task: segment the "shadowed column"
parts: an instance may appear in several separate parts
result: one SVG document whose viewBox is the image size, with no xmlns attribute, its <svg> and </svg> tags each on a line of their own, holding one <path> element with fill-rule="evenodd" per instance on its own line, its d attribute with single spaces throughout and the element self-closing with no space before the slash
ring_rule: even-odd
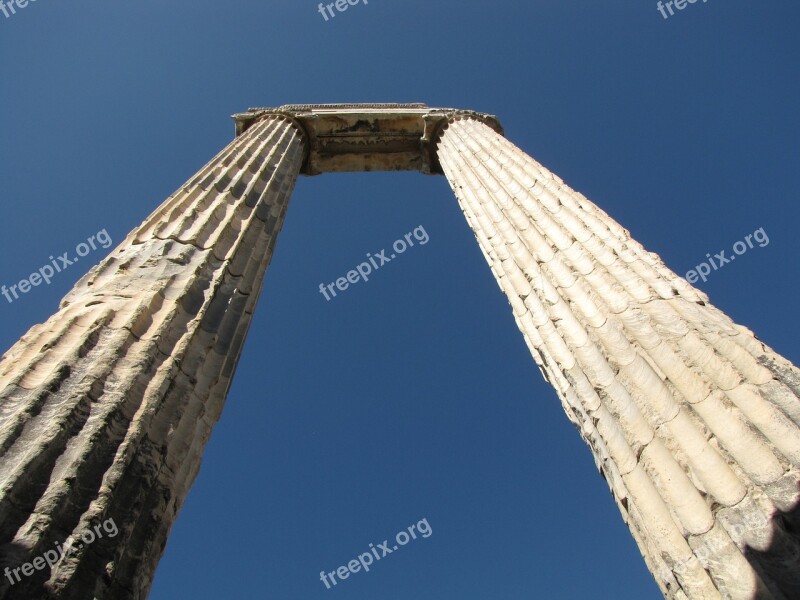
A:
<svg viewBox="0 0 800 600">
<path fill-rule="evenodd" d="M 286 117 L 271 115 L 253 125 L 164 203 L 105 260 L 78 283 L 51 319 L 33 328 L 3 356 L 0 366 L 0 568 L 0 598 L 4 600 L 55 598 L 62 600 L 120 600 L 145 598 L 171 526 L 198 471 L 202 450 L 219 416 L 305 153 L 302 132 Z M 72 546 L 61 558 L 29 575 L 15 568 L 64 545 L 68 539 Z M 79 538 L 86 530 L 96 533 L 90 544 Z"/>
<path fill-rule="evenodd" d="M 800 519 L 797 512 L 800 450 L 800 371 L 710 304 L 707 297 L 665 267 L 660 258 L 630 238 L 629 233 L 584 197 L 486 125 L 472 118 L 454 117 L 438 142 L 438 158 L 498 283 L 509 299 L 517 323 L 545 379 L 555 387 L 567 414 L 589 446 L 650 569 L 666 597 L 678 599 L 800 599 Z"/>
</svg>

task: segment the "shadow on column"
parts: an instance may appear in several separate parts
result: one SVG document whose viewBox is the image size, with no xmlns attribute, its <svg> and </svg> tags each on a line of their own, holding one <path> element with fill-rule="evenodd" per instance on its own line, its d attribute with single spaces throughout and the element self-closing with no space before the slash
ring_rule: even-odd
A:
<svg viewBox="0 0 800 600">
<path fill-rule="evenodd" d="M 771 598 L 783 600 L 800 600 L 800 503 L 790 511 L 785 512 L 781 511 L 775 514 L 772 519 L 772 542 L 766 550 L 759 550 L 747 547 L 744 552 L 745 557 L 759 574 L 764 582 L 770 589 L 772 596 L 755 595 L 752 600 L 762 600 L 762 598 Z"/>
<path fill-rule="evenodd" d="M 14 542 L 0 545 L 0 598 L 4 597 L 8 590 L 13 587 L 12 583 L 15 585 L 19 585 L 11 571 L 12 570 L 19 567 L 28 561 L 29 553 L 27 549 L 20 544 Z M 20 574 L 20 578 L 24 577 Z"/>
</svg>

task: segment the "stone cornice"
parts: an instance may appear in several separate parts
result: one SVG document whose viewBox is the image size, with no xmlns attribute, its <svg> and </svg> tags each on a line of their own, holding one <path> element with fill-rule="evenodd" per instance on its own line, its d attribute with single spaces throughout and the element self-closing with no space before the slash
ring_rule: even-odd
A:
<svg viewBox="0 0 800 600">
<path fill-rule="evenodd" d="M 306 156 L 302 171 L 303 175 L 315 175 L 327 172 L 393 171 L 415 170 L 428 174 L 441 174 L 436 151 L 436 144 L 442 131 L 453 121 L 468 118 L 483 122 L 499 133 L 504 130 L 495 116 L 473 111 L 448 108 L 431 108 L 421 103 L 399 104 L 291 104 L 278 107 L 251 108 L 247 112 L 233 115 L 237 136 L 245 132 L 256 122 L 271 115 L 279 115 L 291 121 L 303 135 L 306 147 Z"/>
</svg>

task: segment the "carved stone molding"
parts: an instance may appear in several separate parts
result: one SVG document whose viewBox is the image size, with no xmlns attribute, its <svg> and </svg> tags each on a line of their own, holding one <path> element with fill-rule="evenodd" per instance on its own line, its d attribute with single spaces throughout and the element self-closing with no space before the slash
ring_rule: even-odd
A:
<svg viewBox="0 0 800 600">
<path fill-rule="evenodd" d="M 471 118 L 484 123 L 502 135 L 503 129 L 496 117 L 478 112 L 448 108 L 431 108 L 422 103 L 402 104 L 326 104 L 286 105 L 275 108 L 251 108 L 247 112 L 234 115 L 237 135 L 241 135 L 255 123 L 269 115 L 281 115 L 295 123 L 303 132 L 307 142 L 307 154 L 301 173 L 305 175 L 316 175 L 327 172 L 400 171 L 419 171 L 426 174 L 441 174 L 435 146 L 438 137 L 450 122 L 463 118 Z"/>
</svg>

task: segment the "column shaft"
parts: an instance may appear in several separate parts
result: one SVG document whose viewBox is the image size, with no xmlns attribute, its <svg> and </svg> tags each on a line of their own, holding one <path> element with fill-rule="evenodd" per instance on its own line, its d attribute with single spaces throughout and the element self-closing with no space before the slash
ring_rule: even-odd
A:
<svg viewBox="0 0 800 600">
<path fill-rule="evenodd" d="M 596 206 L 490 128 L 474 119 L 453 119 L 438 144 L 440 163 L 501 289 L 507 294 L 517 323 L 544 377 L 555 387 L 566 413 L 590 448 L 618 506 L 666 598 L 800 599 L 800 520 L 797 513 L 800 452 L 800 371 L 708 303 L 708 298 L 664 266 L 660 258 L 630 238 L 629 233 Z"/>
<path fill-rule="evenodd" d="M 14 568 L 71 539 L 75 545 L 52 565 L 20 578 L 3 576 L 0 582 L 0 599 L 120 600 L 145 598 L 171 526 L 198 471 L 203 449 L 222 407 L 303 158 L 303 135 L 285 118 L 273 116 L 259 122 L 232 143 L 166 201 L 105 260 L 78 283 L 47 323 L 34 326 L 0 361 L 0 551 L 0 567 Z M 80 535 L 88 530 L 102 533 L 81 546 Z"/>
</svg>

